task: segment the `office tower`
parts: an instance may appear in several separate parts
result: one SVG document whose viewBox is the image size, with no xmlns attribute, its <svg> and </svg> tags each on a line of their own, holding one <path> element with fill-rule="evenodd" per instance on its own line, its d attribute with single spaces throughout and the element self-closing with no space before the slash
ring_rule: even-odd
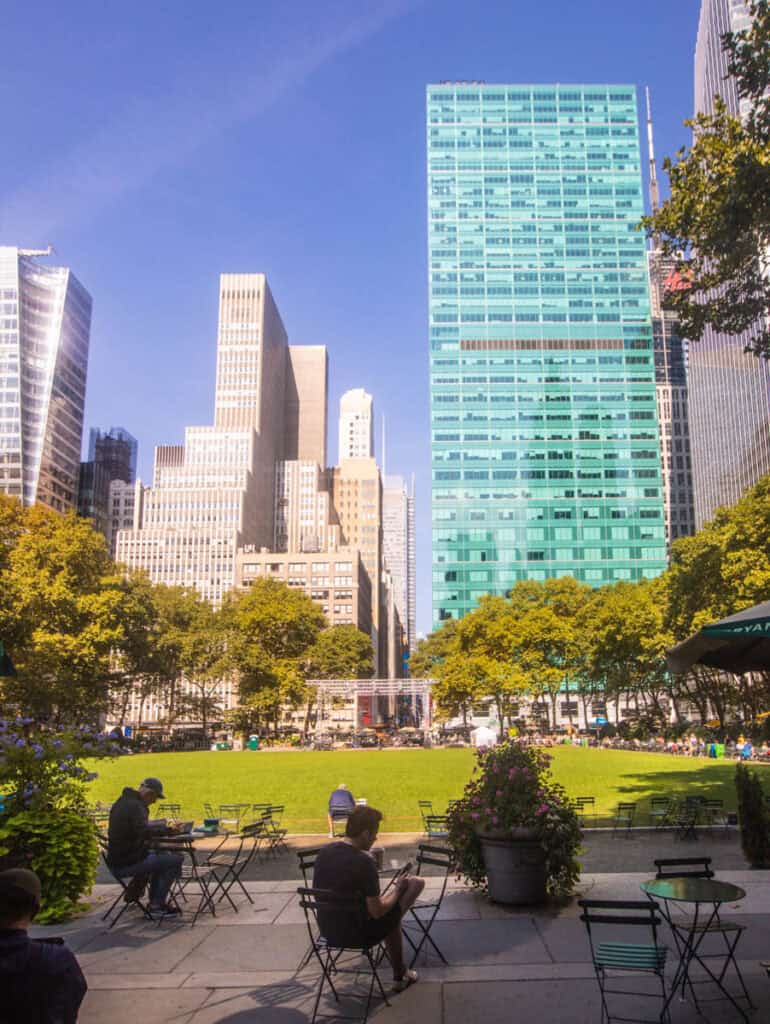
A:
<svg viewBox="0 0 770 1024">
<path fill-rule="evenodd" d="M 323 552 L 258 552 L 246 548 L 238 552 L 236 560 L 236 586 L 249 587 L 257 579 L 266 577 L 282 581 L 291 587 L 300 589 L 318 603 L 332 626 L 352 624 L 370 636 L 372 625 L 372 588 L 370 579 L 357 550 L 348 548 L 331 549 Z"/>
<path fill-rule="evenodd" d="M 665 540 L 645 238 L 635 229 L 643 213 L 636 98 L 632 85 L 497 85 L 458 83 L 428 86 L 428 155 L 434 620 L 463 616 L 488 592 L 503 594 L 517 581 L 571 574 L 593 586 L 659 574 L 665 566 Z"/>
<path fill-rule="evenodd" d="M 340 400 L 338 460 L 348 459 L 369 458 L 374 456 L 373 425 L 373 405 L 372 396 L 359 387 L 348 391 L 342 395 Z"/>
<path fill-rule="evenodd" d="M 381 605 L 382 537 L 382 491 L 380 474 L 374 458 L 346 458 L 340 460 L 340 465 L 328 470 L 328 484 L 332 499 L 332 504 L 340 526 L 340 542 L 345 546 L 358 549 L 371 583 L 372 599 L 372 638 L 379 675 L 387 676 L 387 659 L 386 644 L 381 641 Z"/>
<path fill-rule="evenodd" d="M 697 529 L 712 517 L 717 508 L 735 503 L 744 491 L 770 470 L 770 369 L 767 362 L 743 351 L 752 338 L 751 330 L 738 335 L 727 335 L 707 327 L 701 339 L 689 345 L 689 408 L 696 524 Z M 715 93 L 721 95 L 730 113 L 745 114 L 747 104 L 738 97 L 735 81 L 727 75 L 727 57 L 721 47 L 721 36 L 728 31 L 738 31 L 749 26 L 748 5 L 740 0 L 702 0 L 695 55 L 695 113 L 713 113 Z"/>
<path fill-rule="evenodd" d="M 404 480 L 399 476 L 386 476 L 383 483 L 382 500 L 382 536 L 384 564 L 391 577 L 394 603 L 405 635 L 406 646 L 411 650 L 414 643 L 414 564 L 415 549 L 413 533 L 414 527 L 413 497 L 408 494 Z"/>
<path fill-rule="evenodd" d="M 118 529 L 133 526 L 133 510 L 129 518 L 123 507 L 126 500 L 131 502 L 132 510 L 135 499 L 135 481 L 138 444 L 135 438 L 122 427 L 113 427 L 104 432 L 96 428 L 90 430 L 88 460 L 80 463 L 77 513 L 92 520 L 96 529 L 105 534 L 113 558 Z M 126 490 L 125 500 L 123 490 L 112 491 L 112 482 L 121 483 Z"/>
<path fill-rule="evenodd" d="M 415 523 L 415 497 L 414 474 L 412 477 L 411 492 L 407 500 L 407 516 L 408 520 L 407 543 L 408 574 L 407 609 L 406 627 L 409 652 L 415 650 L 418 643 L 416 623 L 416 546 Z"/>
<path fill-rule="evenodd" d="M 121 427 L 112 427 L 107 431 L 103 432 L 97 428 L 91 428 L 89 435 L 89 447 L 88 460 L 98 463 L 106 470 L 110 480 L 119 480 L 129 483 L 135 482 L 138 447 L 138 442 L 128 431 Z"/>
<path fill-rule="evenodd" d="M 284 444 L 283 459 L 288 460 L 312 461 L 323 469 L 327 462 L 327 426 L 328 360 L 326 346 L 289 346 L 286 382 Z"/>
<path fill-rule="evenodd" d="M 117 560 L 131 567 L 144 568 L 155 582 L 194 587 L 206 598 L 217 604 L 234 583 L 236 551 L 245 545 L 269 549 L 274 542 L 274 484 L 276 463 L 282 459 L 286 424 L 286 377 L 292 372 L 286 334 L 264 274 L 222 274 L 220 288 L 214 426 L 186 427 L 184 445 L 167 445 L 156 448 L 153 488 L 143 490 L 140 528 L 118 532 Z M 294 439 L 307 433 L 295 425 L 306 421 L 293 410 Z M 326 377 L 316 381 L 316 391 L 324 401 Z M 307 395 L 311 389 L 303 384 L 300 392 Z"/>
<path fill-rule="evenodd" d="M 0 245 L 0 491 L 19 497 L 26 506 L 40 502 L 62 513 L 76 507 L 88 359 L 92 299 L 69 268 L 47 266 L 37 259 L 51 252 Z"/>
<path fill-rule="evenodd" d="M 677 317 L 668 304 L 668 294 L 684 283 L 676 271 L 676 260 L 663 254 L 658 237 L 653 237 L 648 259 L 655 370 L 667 552 L 675 539 L 695 533 L 691 452 L 689 428 L 687 367 L 687 344 L 678 334 Z M 646 89 L 649 174 L 651 211 L 655 212 L 660 207 L 649 89 Z"/>
<path fill-rule="evenodd" d="M 279 461 L 276 465 L 275 490 L 275 533 L 273 547 L 274 552 L 322 552 L 339 547 L 339 526 L 332 523 L 332 512 L 329 494 L 327 490 L 327 475 L 315 461 Z"/>
</svg>

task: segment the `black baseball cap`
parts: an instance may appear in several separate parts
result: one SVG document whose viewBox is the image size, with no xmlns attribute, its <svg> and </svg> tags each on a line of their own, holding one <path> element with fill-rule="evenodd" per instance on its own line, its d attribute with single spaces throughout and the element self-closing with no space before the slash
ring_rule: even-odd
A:
<svg viewBox="0 0 770 1024">
<path fill-rule="evenodd" d="M 165 796 L 163 792 L 163 784 L 158 778 L 152 777 L 148 777 L 140 784 L 140 788 L 145 788 L 154 791 L 160 799 L 165 799 Z"/>
</svg>

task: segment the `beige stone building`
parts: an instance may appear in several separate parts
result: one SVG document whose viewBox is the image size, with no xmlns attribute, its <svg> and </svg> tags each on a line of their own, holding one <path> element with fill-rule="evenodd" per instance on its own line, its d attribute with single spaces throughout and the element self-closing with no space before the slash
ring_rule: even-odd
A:
<svg viewBox="0 0 770 1024">
<path fill-rule="evenodd" d="M 313 438 L 318 423 L 325 422 L 326 388 L 326 352 L 315 345 L 307 355 L 299 348 L 289 348 L 282 321 L 264 274 L 222 274 L 220 280 L 214 425 L 186 428 L 184 445 L 160 446 L 156 451 L 154 485 L 143 492 L 140 520 L 134 529 L 118 531 L 116 559 L 131 568 L 144 568 L 155 582 L 193 587 L 216 605 L 234 584 L 236 551 L 243 546 L 270 547 L 274 544 L 275 520 L 274 482 L 277 462 L 300 451 L 325 454 L 325 438 Z"/>
<path fill-rule="evenodd" d="M 312 553 L 256 551 L 246 547 L 236 555 L 236 586 L 249 587 L 255 579 L 270 578 L 282 581 L 290 587 L 300 589 L 317 602 L 332 625 L 352 624 L 365 633 L 370 634 L 372 615 L 372 591 L 369 575 L 357 550 L 348 548 Z"/>
</svg>

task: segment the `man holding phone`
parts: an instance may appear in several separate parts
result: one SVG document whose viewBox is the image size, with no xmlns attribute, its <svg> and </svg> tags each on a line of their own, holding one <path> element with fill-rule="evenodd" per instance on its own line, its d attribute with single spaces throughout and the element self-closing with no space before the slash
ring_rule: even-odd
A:
<svg viewBox="0 0 770 1024">
<path fill-rule="evenodd" d="M 331 944 L 348 947 L 369 946 L 384 941 L 393 969 L 393 991 L 400 992 L 418 979 L 417 972 L 406 968 L 403 957 L 403 942 L 400 921 L 424 889 L 424 879 L 404 874 L 397 878 L 385 893 L 381 894 L 377 868 L 369 852 L 377 836 L 383 815 L 373 807 L 361 806 L 354 809 L 347 821 L 345 838 L 324 847 L 317 855 L 314 868 L 313 887 L 344 896 L 360 895 L 365 901 L 367 915 L 362 935 L 359 922 L 344 915 L 333 914 L 319 906 L 319 926 L 321 933 Z"/>
</svg>

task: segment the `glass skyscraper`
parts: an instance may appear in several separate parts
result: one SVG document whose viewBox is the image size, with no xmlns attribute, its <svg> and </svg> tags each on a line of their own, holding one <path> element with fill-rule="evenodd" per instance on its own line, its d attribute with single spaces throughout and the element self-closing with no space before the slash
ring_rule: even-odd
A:
<svg viewBox="0 0 770 1024">
<path fill-rule="evenodd" d="M 665 566 L 665 540 L 652 333 L 644 235 L 635 228 L 643 213 L 636 97 L 633 86 L 440 84 L 428 86 L 427 101 L 433 517 L 433 608 L 435 621 L 465 615 L 486 592 L 504 594 L 516 581 L 571 575 L 594 586 L 659 574 Z"/>
<path fill-rule="evenodd" d="M 18 497 L 26 506 L 41 502 L 63 513 L 76 507 L 88 359 L 92 302 L 89 294 L 68 268 L 43 265 L 36 257 L 49 255 L 49 251 L 33 251 L 0 245 L 0 490 Z"/>
</svg>

